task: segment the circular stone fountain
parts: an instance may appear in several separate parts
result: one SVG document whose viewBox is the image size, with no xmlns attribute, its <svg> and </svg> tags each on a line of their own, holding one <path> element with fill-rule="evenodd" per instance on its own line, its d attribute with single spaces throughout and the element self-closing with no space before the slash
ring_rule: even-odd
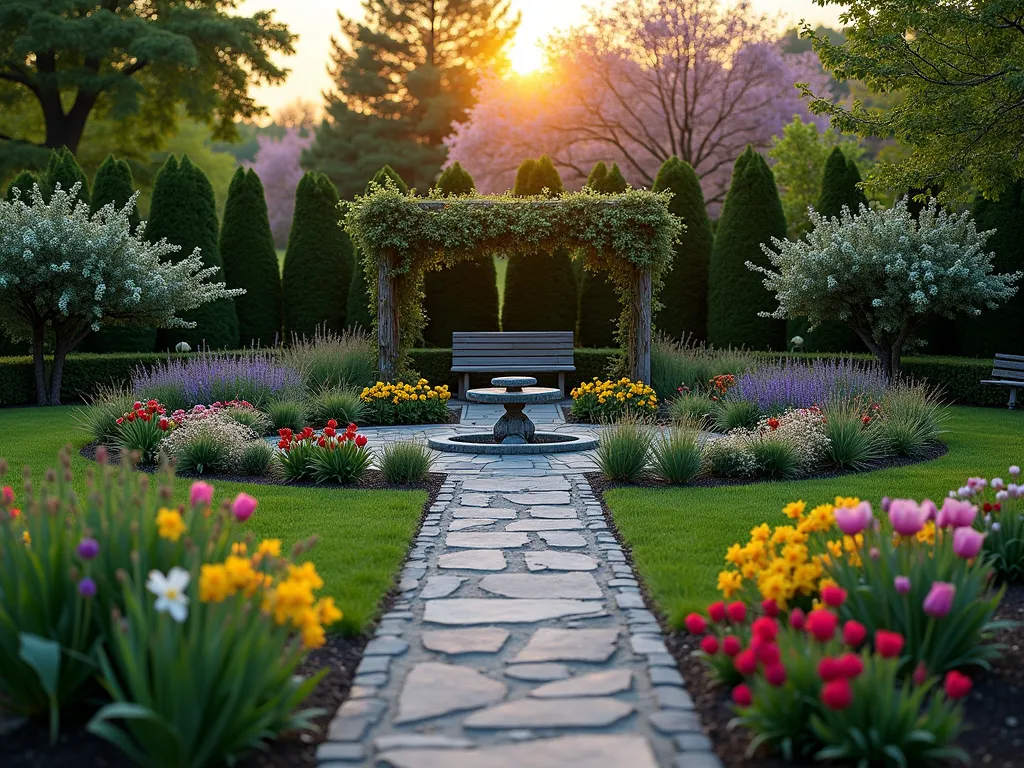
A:
<svg viewBox="0 0 1024 768">
<path fill-rule="evenodd" d="M 558 388 L 536 387 L 537 381 L 534 377 L 510 377 L 497 377 L 491 380 L 492 387 L 468 390 L 465 397 L 470 401 L 488 404 L 502 404 L 506 411 L 495 424 L 491 433 L 453 434 L 428 439 L 429 446 L 439 451 L 484 454 L 530 454 L 584 451 L 596 448 L 597 439 L 588 436 L 549 432 L 537 432 L 534 424 L 524 412 L 524 406 L 558 402 L 562 396 Z"/>
</svg>

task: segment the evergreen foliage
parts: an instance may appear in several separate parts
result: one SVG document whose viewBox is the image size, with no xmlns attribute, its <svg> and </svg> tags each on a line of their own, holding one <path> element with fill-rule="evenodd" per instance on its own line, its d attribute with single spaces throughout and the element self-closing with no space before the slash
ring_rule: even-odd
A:
<svg viewBox="0 0 1024 768">
<path fill-rule="evenodd" d="M 1002 192 L 998 200 L 987 200 L 980 196 L 974 201 L 972 212 L 979 230 L 997 230 L 987 242 L 987 249 L 994 252 L 993 269 L 1001 273 L 1024 271 L 1024 183 L 1015 182 Z M 998 309 L 986 311 L 980 318 L 961 318 L 956 325 L 956 339 L 960 354 L 981 357 L 992 357 L 997 353 L 1024 355 L 1024 284 L 1018 283 L 1017 293 Z"/>
<path fill-rule="evenodd" d="M 52 151 L 45 169 L 40 176 L 39 182 L 45 200 L 49 200 L 59 182 L 61 189 L 70 191 L 75 183 L 81 183 L 77 199 L 87 203 L 90 203 L 90 190 L 88 179 L 74 155 L 65 147 L 61 147 Z"/>
<path fill-rule="evenodd" d="M 425 276 L 425 291 L 424 307 L 428 320 L 424 332 L 424 341 L 428 346 L 452 347 L 452 332 L 457 331 L 499 331 L 499 313 L 496 274 L 492 253 L 482 253 L 478 259 L 462 261 L 441 271 L 430 271 Z M 442 173 L 437 183 L 437 189 L 446 196 L 471 194 L 475 189 L 472 178 L 457 161 Z"/>
<path fill-rule="evenodd" d="M 30 194 L 37 179 L 35 175 L 27 170 L 22 170 L 10 183 L 6 190 L 4 198 L 9 202 L 14 200 L 14 190 L 17 189 L 21 191 L 21 197 L 26 200 Z"/>
<path fill-rule="evenodd" d="M 577 342 L 580 347 L 612 347 L 616 345 L 615 337 L 621 306 L 617 293 L 612 283 L 603 272 L 593 272 L 584 269 L 580 283 L 579 322 Z M 585 185 L 596 191 L 605 194 L 622 193 L 628 186 L 617 165 L 613 164 L 611 172 L 603 162 L 598 162 L 592 170 Z"/>
<path fill-rule="evenodd" d="M 708 340 L 717 347 L 742 346 L 758 350 L 785 349 L 785 321 L 760 317 L 758 312 L 772 312 L 777 305 L 772 296 L 765 288 L 760 277 L 745 266 L 748 261 L 765 267 L 769 261 L 761 249 L 761 244 L 770 245 L 772 237 L 786 238 L 786 222 L 772 172 L 760 154 L 749 146 L 735 163 L 731 185 L 722 208 L 709 265 L 708 322 Z"/>
<path fill-rule="evenodd" d="M 339 225 L 338 193 L 330 179 L 323 174 L 309 172 L 302 177 L 296 190 L 295 210 L 284 263 L 283 276 L 285 337 L 300 336 L 313 337 L 317 330 L 338 332 L 344 328 L 347 314 L 347 291 L 351 286 L 355 262 L 351 240 Z"/>
<path fill-rule="evenodd" d="M 238 168 L 229 189 L 220 236 L 219 249 L 223 261 L 225 278 L 228 288 L 243 288 L 247 292 L 234 301 L 238 318 L 240 343 L 244 346 L 271 346 L 280 340 L 282 305 L 280 272 L 262 183 L 254 170 Z"/>
<path fill-rule="evenodd" d="M 179 162 L 173 154 L 165 162 L 155 180 L 146 235 L 147 240 L 156 242 L 165 237 L 169 243 L 182 247 L 175 256 L 179 261 L 199 247 L 203 265 L 217 269 L 214 280 L 223 282 L 223 266 L 218 247 L 218 226 L 215 195 L 208 178 L 185 154 Z M 173 349 L 179 342 L 187 342 L 194 350 L 204 346 L 212 349 L 236 348 L 239 344 L 238 319 L 232 299 L 220 299 L 185 314 L 185 319 L 197 325 L 191 329 L 160 329 L 157 338 L 157 351 Z"/>
<path fill-rule="evenodd" d="M 706 340 L 708 320 L 708 269 L 715 241 L 698 177 L 691 166 L 674 155 L 663 164 L 654 182 L 653 191 L 671 190 L 673 194 L 669 207 L 671 212 L 682 219 L 686 227 L 677 243 L 672 269 L 664 276 L 664 285 L 660 295 L 662 307 L 654 319 L 657 329 L 678 340 L 690 334 L 695 339 Z"/>
<path fill-rule="evenodd" d="M 136 191 L 131 168 L 127 161 L 109 154 L 96 172 L 93 182 L 91 206 L 93 213 L 111 202 L 117 209 L 122 209 Z M 81 351 L 97 353 L 118 352 L 134 352 L 145 353 L 154 351 L 157 339 L 157 329 L 133 327 L 107 327 L 87 337 L 80 347 Z M 129 215 L 129 221 L 133 232 L 141 221 L 137 206 L 133 207 Z"/>
<path fill-rule="evenodd" d="M 564 248 L 551 253 L 514 254 L 509 258 L 502 311 L 502 329 L 506 331 L 561 330 L 576 330 L 578 311 L 578 290 L 576 277 L 571 260 Z M 517 173 L 514 195 L 519 196 L 539 195 L 547 188 L 549 196 L 557 195 L 564 189 L 557 170 L 546 155 L 537 160 L 526 160 Z"/>
</svg>

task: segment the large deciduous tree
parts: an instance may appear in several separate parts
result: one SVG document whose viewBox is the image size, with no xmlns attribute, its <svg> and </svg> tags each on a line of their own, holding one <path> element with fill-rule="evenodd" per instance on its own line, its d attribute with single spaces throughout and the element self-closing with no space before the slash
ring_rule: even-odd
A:
<svg viewBox="0 0 1024 768">
<path fill-rule="evenodd" d="M 21 133 L 0 136 L 3 153 L 21 152 L 27 164 L 38 163 L 38 154 L 31 151 L 36 144 L 55 149 L 64 146 L 76 153 L 90 119 L 143 117 L 147 129 L 167 134 L 176 126 L 180 105 L 190 117 L 215 125 L 217 137 L 231 138 L 236 134 L 235 119 L 255 117 L 265 112 L 248 93 L 251 85 L 282 82 L 287 72 L 271 60 L 270 53 L 293 53 L 294 36 L 266 10 L 248 17 L 232 15 L 238 0 L 6 0 L 0 4 L 0 84 L 5 84 L 0 99 L 11 105 L 34 100 L 46 126 L 42 142 Z"/>
<path fill-rule="evenodd" d="M 748 268 L 765 276 L 764 285 L 779 303 L 775 311 L 763 315 L 779 319 L 804 316 L 814 326 L 838 319 L 853 329 L 891 377 L 899 374 L 902 351 L 915 334 L 930 317 L 979 316 L 984 309 L 995 309 L 1013 296 L 1022 273 L 993 273 L 993 254 L 984 249 L 991 232 L 979 232 L 970 213 L 947 213 L 933 200 L 914 220 L 903 198 L 893 208 L 874 211 L 864 209 L 856 216 L 845 210 L 841 218 L 827 218 L 811 213 L 814 229 L 798 243 L 773 237 L 771 245 L 761 246 L 770 261 L 768 267 L 748 262 Z"/>
<path fill-rule="evenodd" d="M 154 244 L 146 240 L 144 230 L 131 228 L 130 217 L 134 199 L 118 210 L 111 204 L 91 214 L 87 202 L 74 200 L 77 190 L 56 189 L 46 201 L 37 185 L 28 200 L 0 201 L 0 323 L 13 337 L 32 339 L 37 400 L 39 405 L 59 404 L 64 363 L 68 353 L 92 333 L 111 324 L 186 328 L 191 325 L 181 315 L 217 299 L 229 301 L 242 292 L 226 290 L 223 283 L 213 282 L 219 270 L 204 265 L 198 249 L 176 262 L 161 259 L 180 249 L 163 241 Z M 54 352 L 48 377 L 44 362 L 44 347 L 51 333 Z"/>
<path fill-rule="evenodd" d="M 385 163 L 391 165 L 412 186 L 425 189 L 432 184 L 447 156 L 443 141 L 453 121 L 462 120 L 473 101 L 473 90 L 482 67 L 505 68 L 504 52 L 518 25 L 518 15 L 511 15 L 509 0 L 363 0 L 364 18 L 362 23 L 338 14 L 344 39 L 332 39 L 334 90 L 327 95 L 326 116 L 305 159 L 306 167 L 328 174 L 346 200 L 361 192 L 367 178 Z"/>
<path fill-rule="evenodd" d="M 299 162 L 303 151 L 309 147 L 312 141 L 312 133 L 290 128 L 278 139 L 265 134 L 257 137 L 258 149 L 251 166 L 258 175 L 264 186 L 271 228 L 276 248 L 286 248 L 294 208 L 296 188 L 304 173 Z"/>
<path fill-rule="evenodd" d="M 570 185 L 582 183 L 595 161 L 612 159 L 636 185 L 651 186 L 663 162 L 675 155 L 696 170 L 710 204 L 724 199 L 732 163 L 747 144 L 764 149 L 794 114 L 808 114 L 793 83 L 807 81 L 826 89 L 828 80 L 813 53 L 782 55 L 770 19 L 754 12 L 747 0 L 725 7 L 714 0 L 619 0 L 613 7 L 593 10 L 588 24 L 552 38 L 548 47 L 550 71 L 530 78 L 484 78 L 478 91 L 478 103 L 448 139 L 449 152 L 473 173 L 481 190 L 500 191 L 509 188 L 520 157 L 548 153 Z"/>
<path fill-rule="evenodd" d="M 804 90 L 816 96 L 810 109 L 829 116 L 839 129 L 865 136 L 892 137 L 914 149 L 910 156 L 897 163 L 879 165 L 873 177 L 878 185 L 895 189 L 941 187 L 940 199 L 964 199 L 974 187 L 990 198 L 1024 175 L 1024 154 L 1020 152 L 1021 129 L 1020 112 L 1024 97 L 1024 8 L 1018 0 L 952 0 L 948 2 L 920 2 L 916 0 L 818 0 L 820 5 L 835 4 L 849 6 L 839 15 L 847 41 L 839 45 L 805 27 L 822 62 L 840 80 L 863 80 L 872 91 L 901 97 L 882 109 L 836 103 L 834 97 L 810 85 Z"/>
</svg>

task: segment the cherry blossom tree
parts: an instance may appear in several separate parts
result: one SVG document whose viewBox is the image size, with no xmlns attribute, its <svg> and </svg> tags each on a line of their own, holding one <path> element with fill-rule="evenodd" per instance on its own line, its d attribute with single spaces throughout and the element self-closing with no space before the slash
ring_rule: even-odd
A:
<svg viewBox="0 0 1024 768">
<path fill-rule="evenodd" d="M 301 153 L 312 144 L 312 134 L 290 127 L 279 140 L 267 135 L 258 136 L 259 148 L 251 167 L 257 173 L 264 186 L 271 226 L 276 247 L 282 248 L 286 246 L 293 213 L 296 187 L 304 172 L 300 165 Z"/>
<path fill-rule="evenodd" d="M 754 12 L 746 0 L 727 7 L 714 0 L 621 0 L 611 9 L 592 9 L 589 23 L 549 39 L 547 50 L 550 70 L 531 77 L 483 78 L 477 89 L 477 103 L 466 122 L 455 125 L 447 141 L 449 163 L 459 160 L 473 175 L 481 192 L 509 189 L 521 159 L 546 153 L 553 159 L 568 184 L 582 184 L 595 161 L 615 161 L 633 185 L 651 186 L 661 164 L 674 155 L 689 163 L 700 176 L 708 202 L 721 202 L 728 185 L 732 164 L 747 144 L 764 149 L 795 114 L 809 115 L 794 84 L 810 82 L 827 89 L 829 80 L 813 53 L 782 54 L 772 19 Z"/>
</svg>

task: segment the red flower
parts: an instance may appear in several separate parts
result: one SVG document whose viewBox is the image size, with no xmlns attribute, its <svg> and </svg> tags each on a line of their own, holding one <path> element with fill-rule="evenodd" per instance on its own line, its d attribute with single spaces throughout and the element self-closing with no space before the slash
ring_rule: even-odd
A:
<svg viewBox="0 0 1024 768">
<path fill-rule="evenodd" d="M 135 412 L 131 412 L 126 417 L 129 422 L 133 422 L 134 421 L 136 416 Z"/>
<path fill-rule="evenodd" d="M 164 431 L 168 430 L 169 424 L 167 418 L 161 418 L 158 423 L 159 428 Z"/>
<path fill-rule="evenodd" d="M 859 676 L 864 670 L 864 665 L 859 655 L 852 653 L 846 653 L 837 661 L 843 678 L 853 679 Z"/>
<path fill-rule="evenodd" d="M 866 425 L 870 423 L 871 421 L 871 417 L 867 415 L 866 415 L 862 417 L 862 423 Z"/>
<path fill-rule="evenodd" d="M 885 630 L 877 630 L 875 634 L 875 649 L 883 658 L 899 658 L 904 645 L 904 639 L 902 635 L 898 633 Z"/>
<path fill-rule="evenodd" d="M 769 684 L 776 687 L 780 686 L 786 681 L 786 668 L 780 663 L 775 663 L 765 667 L 764 672 L 764 677 Z"/>
<path fill-rule="evenodd" d="M 718 653 L 719 649 L 719 643 L 717 639 L 714 635 L 707 635 L 702 638 L 700 645 L 702 650 L 709 655 L 714 655 Z"/>
<path fill-rule="evenodd" d="M 333 429 L 337 429 L 338 423 L 335 419 L 332 418 L 327 421 L 326 426 Z"/>
<path fill-rule="evenodd" d="M 769 427 L 772 431 L 776 430 L 780 425 L 779 419 L 773 417 L 768 419 L 767 423 Z"/>
<path fill-rule="evenodd" d="M 735 657 L 741 651 L 741 644 L 738 638 L 732 635 L 727 635 L 723 641 L 723 652 L 730 657 Z"/>
<path fill-rule="evenodd" d="M 775 600 L 769 598 L 761 602 L 761 607 L 766 616 L 773 618 L 779 617 L 780 612 L 780 608 Z"/>
<path fill-rule="evenodd" d="M 746 606 L 743 602 L 735 601 L 737 602 L 730 603 L 727 608 L 728 615 L 731 621 L 738 623 L 745 621 L 747 612 Z"/>
<path fill-rule="evenodd" d="M 133 404 L 132 409 L 137 411 L 141 409 L 143 404 L 139 401 L 135 401 Z"/>
<path fill-rule="evenodd" d="M 766 617 L 761 617 L 754 621 L 752 627 L 754 634 L 758 637 L 766 641 L 772 641 L 776 638 L 778 631 L 778 625 L 773 619 Z"/>
<path fill-rule="evenodd" d="M 756 654 L 758 661 L 767 666 L 779 663 L 780 659 L 780 652 L 777 644 L 770 642 L 763 645 L 757 650 Z"/>
<path fill-rule="evenodd" d="M 705 619 L 699 613 L 690 613 L 685 619 L 684 621 L 687 631 L 695 635 L 701 635 L 705 633 L 707 629 L 707 625 Z"/>
<path fill-rule="evenodd" d="M 835 608 L 840 607 L 846 599 L 847 591 L 837 586 L 828 586 L 821 590 L 822 600 L 828 605 Z"/>
<path fill-rule="evenodd" d="M 727 613 L 724 603 L 720 601 L 710 604 L 708 607 L 708 613 L 711 619 L 716 622 L 722 622 L 725 620 Z"/>
<path fill-rule="evenodd" d="M 847 645 L 854 647 L 858 646 L 863 643 L 866 638 L 867 631 L 863 624 L 853 620 L 846 622 L 843 628 L 843 642 Z"/>
<path fill-rule="evenodd" d="M 839 660 L 831 657 L 825 657 L 819 663 L 817 671 L 819 677 L 825 682 L 829 682 L 843 677 L 843 670 Z"/>
<path fill-rule="evenodd" d="M 826 683 L 821 692 L 821 698 L 826 707 L 835 711 L 840 711 L 849 707 L 852 702 L 852 689 L 848 680 L 842 678 Z"/>
<path fill-rule="evenodd" d="M 734 667 L 739 673 L 745 676 L 751 675 L 756 671 L 757 665 L 757 659 L 754 653 L 751 649 L 746 649 L 739 653 L 734 659 Z"/>
<path fill-rule="evenodd" d="M 324 428 L 323 434 L 329 437 L 334 437 L 336 434 L 336 429 L 329 426 Z"/>
<path fill-rule="evenodd" d="M 922 660 L 917 666 L 912 676 L 913 682 L 917 685 L 922 685 L 928 680 L 928 671 L 926 666 Z"/>
<path fill-rule="evenodd" d="M 364 435 L 357 435 L 355 438 L 355 442 L 358 447 L 363 448 L 368 442 L 368 438 Z"/>
<path fill-rule="evenodd" d="M 826 642 L 834 636 L 838 623 L 838 617 L 833 613 L 824 609 L 816 609 L 811 612 L 806 621 L 806 628 L 813 636 L 821 642 Z"/>
<path fill-rule="evenodd" d="M 983 505 L 983 511 L 986 512 L 991 512 L 993 508 L 991 503 L 986 501 Z"/>
<path fill-rule="evenodd" d="M 744 707 L 750 706 L 752 702 L 752 694 L 750 688 L 744 684 L 740 684 L 733 688 L 732 695 L 733 701 L 738 705 Z"/>
<path fill-rule="evenodd" d="M 944 682 L 944 688 L 946 696 L 951 699 L 957 699 L 962 698 L 968 694 L 972 687 L 972 682 L 970 678 L 955 670 L 953 670 L 947 673 Z"/>
<path fill-rule="evenodd" d="M 356 424 L 354 423 L 349 423 L 347 427 L 347 431 L 354 432 L 356 432 L 358 428 Z"/>
<path fill-rule="evenodd" d="M 806 623 L 806 615 L 803 610 L 799 608 L 794 608 L 789 615 L 789 625 L 793 628 L 799 630 L 803 629 Z"/>
<path fill-rule="evenodd" d="M 278 448 L 287 451 L 290 447 L 290 441 L 283 439 L 278 442 Z"/>
<path fill-rule="evenodd" d="M 120 417 L 116 419 L 116 424 L 120 425 L 123 424 L 124 420 L 125 420 L 124 417 Z"/>
<path fill-rule="evenodd" d="M 994 510 L 998 512 L 999 511 L 1001 511 L 1001 503 L 997 502 L 994 505 Z"/>
</svg>

